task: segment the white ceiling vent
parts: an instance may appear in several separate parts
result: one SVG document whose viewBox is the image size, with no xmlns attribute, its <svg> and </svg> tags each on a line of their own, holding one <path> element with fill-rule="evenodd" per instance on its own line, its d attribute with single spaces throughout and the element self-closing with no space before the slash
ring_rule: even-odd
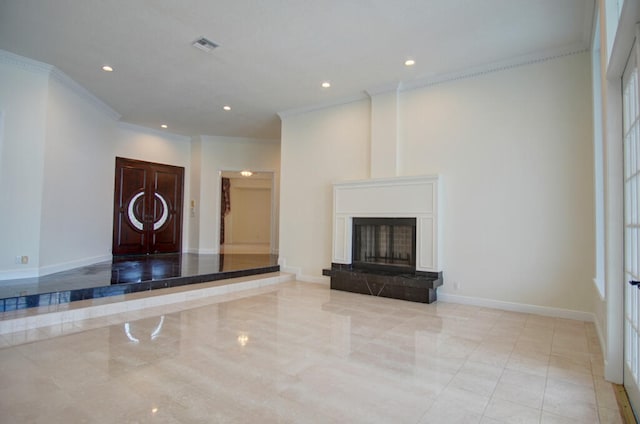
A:
<svg viewBox="0 0 640 424">
<path fill-rule="evenodd" d="M 209 52 L 218 47 L 220 47 L 218 45 L 204 37 L 201 37 L 193 42 L 192 45 L 197 48 L 206 52 Z"/>
</svg>

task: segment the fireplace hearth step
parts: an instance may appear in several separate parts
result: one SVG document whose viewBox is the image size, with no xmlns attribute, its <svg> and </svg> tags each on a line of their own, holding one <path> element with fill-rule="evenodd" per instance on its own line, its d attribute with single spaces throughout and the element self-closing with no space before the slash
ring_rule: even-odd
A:
<svg viewBox="0 0 640 424">
<path fill-rule="evenodd" d="M 433 272 L 397 273 L 385 271 L 351 268 L 347 265 L 337 264 L 332 264 L 331 269 L 324 269 L 322 274 L 331 278 L 331 289 L 417 302 L 424 303 L 431 303 L 437 301 L 437 288 L 443 284 L 442 272 Z"/>
</svg>

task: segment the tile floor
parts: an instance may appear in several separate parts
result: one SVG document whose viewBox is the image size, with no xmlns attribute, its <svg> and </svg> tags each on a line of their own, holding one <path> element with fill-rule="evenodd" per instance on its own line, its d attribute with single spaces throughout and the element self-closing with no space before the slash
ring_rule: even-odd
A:
<svg viewBox="0 0 640 424">
<path fill-rule="evenodd" d="M 476 423 L 621 423 L 612 386 L 603 380 L 602 356 L 593 324 L 440 302 L 428 305 L 328 290 L 328 286 L 291 282 L 193 301 L 186 305 L 170 305 L 69 324 L 65 329 L 37 329 L 30 335 L 0 335 L 0 423 L 158 422 L 163 423 Z"/>
</svg>

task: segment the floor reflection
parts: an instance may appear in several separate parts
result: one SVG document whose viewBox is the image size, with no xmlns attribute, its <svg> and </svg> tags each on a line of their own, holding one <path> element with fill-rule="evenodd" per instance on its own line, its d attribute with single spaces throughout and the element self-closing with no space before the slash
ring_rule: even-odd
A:
<svg viewBox="0 0 640 424">
<path fill-rule="evenodd" d="M 0 405 L 3 422 L 143 422 L 378 423 L 480 423 L 547 422 L 621 423 L 611 385 L 602 378 L 603 360 L 597 333 L 592 323 L 439 302 L 430 305 L 329 290 L 326 285 L 291 282 L 208 299 L 208 303 L 186 302 L 173 312 L 160 308 L 132 311 L 110 317 L 111 326 L 96 320 L 74 323 L 75 327 L 60 336 L 0 348 Z"/>
</svg>

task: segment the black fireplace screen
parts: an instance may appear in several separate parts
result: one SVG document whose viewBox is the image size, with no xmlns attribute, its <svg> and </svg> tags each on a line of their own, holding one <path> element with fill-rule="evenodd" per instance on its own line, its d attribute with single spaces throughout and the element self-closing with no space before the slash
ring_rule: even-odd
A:
<svg viewBox="0 0 640 424">
<path fill-rule="evenodd" d="M 398 270 L 409 269 L 415 270 L 416 242 L 416 218 L 353 218 L 353 266 L 357 268 L 382 268 Z"/>
</svg>

